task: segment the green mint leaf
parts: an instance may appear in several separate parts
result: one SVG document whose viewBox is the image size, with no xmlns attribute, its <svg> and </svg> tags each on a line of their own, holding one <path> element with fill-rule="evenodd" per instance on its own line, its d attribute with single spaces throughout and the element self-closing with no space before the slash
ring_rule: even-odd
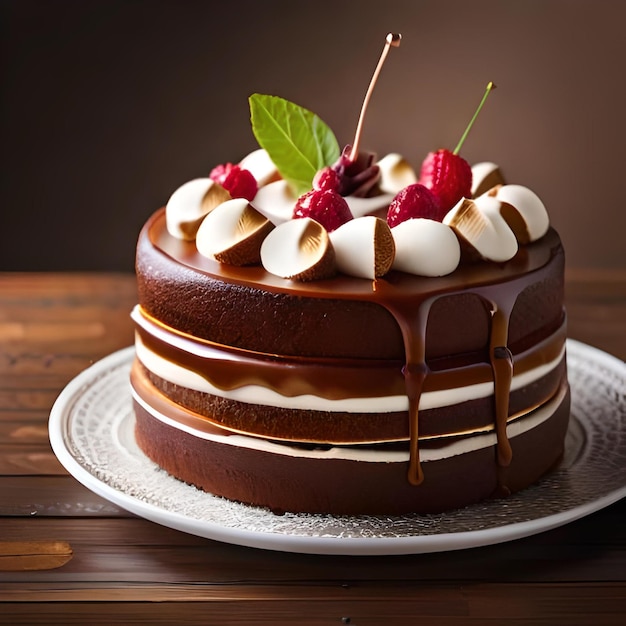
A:
<svg viewBox="0 0 626 626">
<path fill-rule="evenodd" d="M 331 129 L 316 115 L 310 111 L 280 97 L 254 93 L 249 99 L 252 127 L 253 132 L 260 146 L 266 150 L 283 178 L 287 181 L 295 194 L 299 196 L 312 188 L 312 181 L 317 171 L 332 164 L 339 158 L 340 152 L 337 140 Z"/>
</svg>

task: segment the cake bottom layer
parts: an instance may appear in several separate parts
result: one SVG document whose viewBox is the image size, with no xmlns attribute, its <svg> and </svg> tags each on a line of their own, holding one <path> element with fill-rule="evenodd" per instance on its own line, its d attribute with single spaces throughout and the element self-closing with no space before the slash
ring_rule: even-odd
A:
<svg viewBox="0 0 626 626">
<path fill-rule="evenodd" d="M 562 456 L 569 417 L 569 386 L 564 382 L 556 396 L 546 404 L 508 426 L 507 431 L 514 458 L 508 468 L 497 465 L 495 435 L 482 433 L 453 440 L 442 440 L 439 446 L 432 446 L 422 451 L 421 459 L 424 476 L 422 484 L 415 486 L 408 482 L 408 452 L 360 447 L 320 449 L 263 441 L 217 429 L 210 434 L 193 429 L 194 415 L 190 414 L 186 420 L 176 421 L 167 416 L 158 402 L 158 409 L 135 392 L 136 438 L 139 446 L 149 458 L 176 478 L 216 495 L 247 504 L 269 508 L 276 513 L 291 512 L 343 514 L 380 514 L 435 513 L 468 505 L 490 497 L 509 494 L 529 486 L 556 465 Z"/>
</svg>

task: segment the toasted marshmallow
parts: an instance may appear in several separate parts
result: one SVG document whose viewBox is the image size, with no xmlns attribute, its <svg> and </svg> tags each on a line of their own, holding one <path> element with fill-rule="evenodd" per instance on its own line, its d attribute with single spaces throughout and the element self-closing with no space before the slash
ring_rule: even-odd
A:
<svg viewBox="0 0 626 626">
<path fill-rule="evenodd" d="M 295 205 L 297 200 L 292 193 L 286 181 L 281 179 L 259 188 L 257 193 L 252 202 L 254 208 L 269 219 L 274 225 L 279 225 L 292 219 Z"/>
<path fill-rule="evenodd" d="M 473 198 L 481 195 L 494 187 L 505 183 L 503 176 L 497 164 L 490 162 L 481 162 L 471 166 L 472 174 L 472 184 L 471 191 Z"/>
<path fill-rule="evenodd" d="M 530 189 L 521 185 L 512 184 L 497 186 L 487 194 L 493 197 L 501 203 L 501 213 L 515 234 L 520 243 L 525 244 L 537 240 L 545 235 L 549 227 L 549 217 L 546 209 L 540 198 Z"/>
<path fill-rule="evenodd" d="M 166 226 L 169 233 L 174 237 L 191 241 L 195 239 L 197 231 L 204 217 L 216 207 L 223 202 L 231 199 L 230 194 L 218 183 L 209 178 L 198 178 L 185 183 L 172 194 L 166 206 Z"/>
<path fill-rule="evenodd" d="M 433 220 L 422 218 L 413 218 L 404 221 L 391 229 L 395 244 L 396 252 L 393 264 L 393 269 L 421 276 L 433 277 L 446 275 L 454 271 L 459 264 L 461 254 L 459 241 L 453 231 L 449 226 Z"/>
<path fill-rule="evenodd" d="M 365 216 L 347 222 L 329 234 L 330 239 L 335 251 L 337 267 L 340 272 L 353 276 L 370 279 L 374 279 L 387 273 L 391 268 L 395 253 L 394 241 L 389 227 L 385 221 L 379 218 L 371 216 Z"/>
<path fill-rule="evenodd" d="M 380 190 L 395 196 L 401 189 L 417 182 L 417 175 L 406 159 L 397 153 L 390 153 L 378 161 L 381 177 L 379 183 Z"/>
<path fill-rule="evenodd" d="M 256 180 L 259 187 L 265 186 L 269 183 L 280 179 L 280 175 L 274 163 L 265 149 L 260 148 L 250 153 L 240 161 L 239 166 L 243 169 L 250 171 Z"/>
<path fill-rule="evenodd" d="M 198 230 L 196 238 L 196 247 L 202 255 L 227 264 L 240 266 L 260 263 L 260 248 L 263 240 L 273 227 L 272 223 L 259 213 L 243 198 L 236 198 L 225 202 L 218 206 L 205 217 Z"/>
<path fill-rule="evenodd" d="M 463 198 L 448 212 L 444 218 L 443 223 L 448 225 L 474 249 L 480 257 L 486 260 L 497 262 L 504 262 L 510 260 L 518 251 L 518 242 L 513 232 L 500 212 L 501 206 L 499 201 L 487 195 L 483 195 L 474 200 Z"/>
<path fill-rule="evenodd" d="M 260 254 L 263 267 L 270 273 L 283 278 L 303 281 L 316 280 L 332 276 L 336 273 L 335 254 L 326 229 L 316 221 L 310 218 L 301 218 L 284 222 L 271 231 L 262 244 Z"/>
</svg>

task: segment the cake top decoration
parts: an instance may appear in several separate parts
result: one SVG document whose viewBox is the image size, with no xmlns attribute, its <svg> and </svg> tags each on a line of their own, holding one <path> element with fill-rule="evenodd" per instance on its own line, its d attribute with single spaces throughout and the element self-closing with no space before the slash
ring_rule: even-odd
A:
<svg viewBox="0 0 626 626">
<path fill-rule="evenodd" d="M 303 281 L 330 278 L 337 272 L 374 281 L 392 270 L 423 276 L 441 276 L 455 271 L 459 263 L 481 261 L 504 262 L 516 255 L 518 248 L 544 236 L 550 224 L 545 206 L 531 190 L 519 185 L 507 185 L 496 164 L 485 162 L 472 167 L 459 153 L 495 83 L 489 81 L 481 100 L 454 150 L 442 148 L 426 155 L 418 174 L 400 154 L 389 154 L 381 159 L 360 148 L 364 119 L 375 86 L 390 48 L 400 46 L 401 34 L 389 33 L 364 98 L 353 142 L 341 150 L 335 134 L 319 116 L 305 108 L 278 96 L 256 93 L 249 97 L 251 127 L 260 147 L 237 164 L 227 163 L 214 166 L 208 177 L 190 181 L 174 192 L 166 206 L 167 231 L 174 237 L 196 242 L 198 252 L 221 263 L 243 266 L 261 264 L 266 271 L 286 279 Z"/>
</svg>

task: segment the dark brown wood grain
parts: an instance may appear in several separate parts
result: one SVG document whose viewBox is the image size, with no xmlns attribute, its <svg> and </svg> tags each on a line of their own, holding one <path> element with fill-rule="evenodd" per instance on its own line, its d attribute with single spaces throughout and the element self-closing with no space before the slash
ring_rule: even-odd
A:
<svg viewBox="0 0 626 626">
<path fill-rule="evenodd" d="M 349 624 L 353 626 L 422 624 L 603 625 L 621 624 L 626 610 L 626 500 L 550 532 L 503 544 L 447 553 L 385 557 L 315 556 L 273 552 L 220 543 L 171 530 L 132 515 L 92 493 L 67 474 L 54 455 L 47 439 L 47 423 L 50 407 L 63 387 L 86 367 L 109 353 L 132 344 L 133 336 L 129 313 L 136 300 L 134 276 L 110 274 L 0 274 L 0 624 L 108 624 L 112 623 L 159 624 Z M 569 336 L 621 357 L 626 358 L 626 271 L 569 271 L 567 278 Z"/>
</svg>

